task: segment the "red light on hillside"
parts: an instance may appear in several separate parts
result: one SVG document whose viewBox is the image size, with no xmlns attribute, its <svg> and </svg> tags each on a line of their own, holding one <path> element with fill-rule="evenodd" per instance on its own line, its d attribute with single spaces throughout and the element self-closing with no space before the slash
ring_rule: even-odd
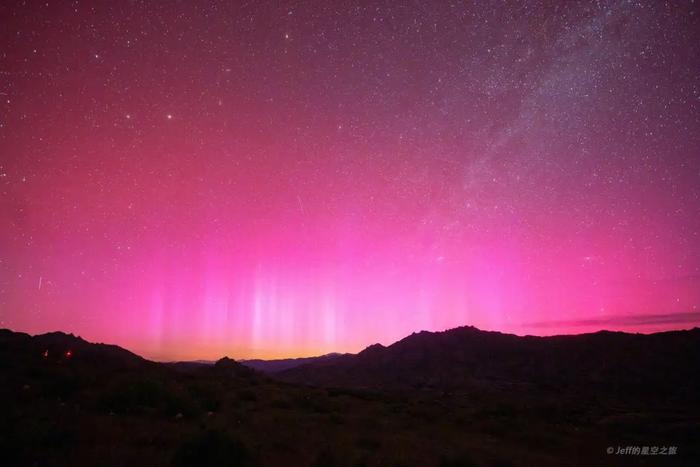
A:
<svg viewBox="0 0 700 467">
<path fill-rule="evenodd" d="M 67 358 L 71 358 L 72 356 L 72 351 L 69 350 L 65 352 L 65 357 Z"/>
<path fill-rule="evenodd" d="M 49 352 L 48 354 L 48 350 L 45 350 L 42 355 L 43 355 L 43 358 L 48 358 Z"/>
</svg>

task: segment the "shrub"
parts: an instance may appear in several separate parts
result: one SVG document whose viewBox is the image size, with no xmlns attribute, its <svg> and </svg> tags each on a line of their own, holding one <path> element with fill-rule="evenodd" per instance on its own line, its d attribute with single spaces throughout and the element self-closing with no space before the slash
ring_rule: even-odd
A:
<svg viewBox="0 0 700 467">
<path fill-rule="evenodd" d="M 442 457 L 439 466 L 442 467 L 473 467 L 477 464 L 465 453 L 460 453 L 458 454 L 450 454 Z"/>
<path fill-rule="evenodd" d="M 250 465 L 250 457 L 247 448 L 239 441 L 233 438 L 225 432 L 216 430 L 209 430 L 207 431 L 198 433 L 192 438 L 183 444 L 176 452 L 173 465 L 183 467 L 200 466 L 204 467 L 208 466 L 225 467 L 242 467 Z"/>
</svg>

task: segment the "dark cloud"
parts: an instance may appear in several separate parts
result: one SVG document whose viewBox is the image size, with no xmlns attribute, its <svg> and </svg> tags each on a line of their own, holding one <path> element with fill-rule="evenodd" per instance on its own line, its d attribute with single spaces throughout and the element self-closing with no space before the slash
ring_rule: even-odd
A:
<svg viewBox="0 0 700 467">
<path fill-rule="evenodd" d="M 531 327 L 547 328 L 560 327 L 620 326 L 621 325 L 628 326 L 651 325 L 663 324 L 668 325 L 677 325 L 695 323 L 700 324 L 700 312 L 682 312 L 680 313 L 656 314 L 620 315 L 601 318 L 596 318 L 576 320 L 565 320 L 547 321 L 528 323 L 527 325 Z"/>
</svg>

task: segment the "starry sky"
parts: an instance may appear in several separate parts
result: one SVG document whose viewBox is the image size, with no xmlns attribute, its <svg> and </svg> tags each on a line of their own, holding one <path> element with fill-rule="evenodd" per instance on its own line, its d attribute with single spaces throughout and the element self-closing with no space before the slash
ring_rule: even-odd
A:
<svg viewBox="0 0 700 467">
<path fill-rule="evenodd" d="M 581 333 L 603 329 L 649 332 L 700 325 L 700 9 L 694 1 L 501 2 L 401 1 L 157 1 L 49 2 L 1 2 L 0 20 L 0 326 L 31 333 L 64 330 L 91 340 L 115 343 L 154 359 L 265 358 L 357 351 L 374 342 L 388 344 L 413 332 L 466 325 L 521 334 Z"/>
</svg>

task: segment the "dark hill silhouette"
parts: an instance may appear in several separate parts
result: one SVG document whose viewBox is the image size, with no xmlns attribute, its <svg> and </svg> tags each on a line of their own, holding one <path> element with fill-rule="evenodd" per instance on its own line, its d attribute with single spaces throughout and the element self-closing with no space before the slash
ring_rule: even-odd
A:
<svg viewBox="0 0 700 467">
<path fill-rule="evenodd" d="M 227 357 L 223 357 L 216 362 L 213 367 L 215 372 L 219 375 L 223 376 L 244 377 L 248 377 L 253 376 L 256 372 L 252 369 L 234 360 Z"/>
<path fill-rule="evenodd" d="M 325 386 L 409 389 L 435 389 L 453 391 L 483 387 L 551 390 L 602 395 L 698 398 L 700 387 L 697 371 L 700 366 L 700 329 L 666 332 L 647 335 L 603 331 L 590 334 L 546 337 L 524 336 L 482 331 L 472 327 L 461 327 L 442 332 L 424 332 L 415 333 L 387 347 L 375 344 L 355 355 L 345 355 L 331 360 L 314 362 L 281 372 L 277 376 L 287 381 Z"/>
<path fill-rule="evenodd" d="M 442 333 L 417 333 L 390 346 L 373 345 L 358 354 L 323 359 L 280 373 L 289 378 L 347 387 L 321 388 L 275 380 L 226 357 L 214 363 L 190 362 L 167 364 L 148 361 L 114 345 L 92 344 L 70 334 L 52 333 L 36 336 L 0 330 L 0 449 L 4 465 L 72 466 L 76 465 L 133 466 L 177 465 L 235 466 L 456 466 L 519 465 L 560 466 L 620 465 L 620 457 L 606 454 L 609 446 L 670 444 L 679 448 L 672 465 L 700 465 L 696 436 L 700 427 L 697 396 L 698 330 L 642 336 L 614 333 L 546 338 L 520 337 L 461 328 Z M 612 389 L 630 388 L 624 399 L 598 398 Z M 640 386 L 649 399 L 639 398 Z"/>
<path fill-rule="evenodd" d="M 116 369 L 153 367 L 154 363 L 118 346 L 99 343 L 90 343 L 80 337 L 60 332 L 52 332 L 34 336 L 5 329 L 0 329 L 0 365 L 6 366 L 23 365 L 29 364 L 35 360 L 57 362 L 70 360 L 75 365 L 92 367 L 96 369 L 107 368 L 112 371 Z"/>
</svg>

